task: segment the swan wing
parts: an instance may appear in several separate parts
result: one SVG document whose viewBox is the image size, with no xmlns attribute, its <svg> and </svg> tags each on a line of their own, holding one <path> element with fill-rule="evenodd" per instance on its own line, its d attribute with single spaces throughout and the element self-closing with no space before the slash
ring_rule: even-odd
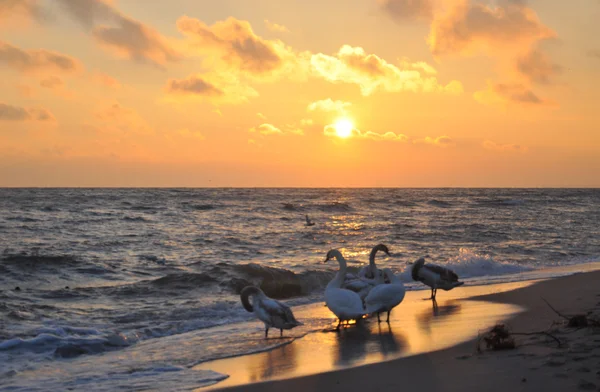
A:
<svg viewBox="0 0 600 392">
<path fill-rule="evenodd" d="M 365 299 L 366 308 L 369 313 L 390 309 L 401 303 L 405 295 L 405 290 L 402 285 L 392 284 L 386 284 L 374 287 L 369 293 Z"/>
<path fill-rule="evenodd" d="M 458 275 L 451 270 L 447 268 L 438 265 L 432 264 L 423 265 L 423 269 L 439 275 L 439 279 L 451 282 L 455 282 L 459 279 Z"/>
<path fill-rule="evenodd" d="M 359 295 L 352 291 L 344 289 L 331 289 L 326 291 L 325 296 L 327 306 L 337 315 L 341 314 L 352 315 L 359 317 L 366 313 L 361 299 Z"/>
<path fill-rule="evenodd" d="M 278 301 L 271 299 L 267 299 L 262 302 L 263 307 L 273 321 L 274 325 L 295 324 L 300 325 L 300 323 L 296 320 L 290 307 Z"/>
</svg>

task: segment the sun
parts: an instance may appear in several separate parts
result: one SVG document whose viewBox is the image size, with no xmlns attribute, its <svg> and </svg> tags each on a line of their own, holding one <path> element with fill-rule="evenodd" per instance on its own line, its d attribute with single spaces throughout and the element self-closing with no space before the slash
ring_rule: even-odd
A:
<svg viewBox="0 0 600 392">
<path fill-rule="evenodd" d="M 337 121 L 334 125 L 335 131 L 336 131 L 336 135 L 341 138 L 348 138 L 352 133 L 353 128 L 354 130 L 354 126 L 352 122 L 348 119 L 344 118 Z"/>
</svg>

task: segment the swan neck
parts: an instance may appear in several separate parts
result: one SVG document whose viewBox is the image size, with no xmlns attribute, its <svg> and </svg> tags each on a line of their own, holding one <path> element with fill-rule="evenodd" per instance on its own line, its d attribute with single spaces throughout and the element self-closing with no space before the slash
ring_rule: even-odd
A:
<svg viewBox="0 0 600 392">
<path fill-rule="evenodd" d="M 333 287 L 340 288 L 342 285 L 345 279 L 347 267 L 347 265 L 346 261 L 340 253 L 339 252 L 334 255 L 339 264 L 339 270 L 334 278 L 328 285 L 328 287 Z"/>
</svg>

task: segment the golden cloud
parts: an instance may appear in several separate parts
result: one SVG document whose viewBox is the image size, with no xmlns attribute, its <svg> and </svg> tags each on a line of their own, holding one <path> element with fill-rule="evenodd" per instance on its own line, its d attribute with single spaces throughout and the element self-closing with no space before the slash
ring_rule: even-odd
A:
<svg viewBox="0 0 600 392">
<path fill-rule="evenodd" d="M 441 136 L 436 138 L 428 137 L 421 139 L 414 140 L 413 144 L 424 144 L 433 145 L 439 147 L 446 147 L 453 146 L 456 144 L 455 143 L 450 137 L 446 136 Z"/>
<path fill-rule="evenodd" d="M 331 56 L 319 53 L 311 56 L 312 71 L 315 75 L 321 77 L 330 82 L 336 82 L 357 84 L 360 88 L 363 95 L 370 95 L 379 90 L 394 92 L 402 91 L 459 93 L 463 91 L 461 82 L 453 81 L 444 86 L 439 84 L 435 77 L 422 75 L 420 71 L 413 69 L 401 69 L 374 54 L 367 54 L 363 48 L 343 45 L 335 56 Z"/>
<path fill-rule="evenodd" d="M 339 100 L 333 100 L 330 98 L 326 99 L 312 102 L 307 106 L 307 111 L 318 111 L 318 110 L 326 112 L 333 112 L 337 113 L 342 114 L 346 112 L 346 108 L 351 107 L 352 103 Z"/>
<path fill-rule="evenodd" d="M 362 131 L 356 128 L 352 130 L 350 137 L 362 139 L 368 139 L 376 141 L 386 141 L 405 142 L 409 140 L 409 137 L 403 134 L 397 134 L 393 132 L 379 133 L 374 132 L 370 131 Z M 334 124 L 329 124 L 324 127 L 324 135 L 330 137 L 338 137 L 338 135 Z"/>
<path fill-rule="evenodd" d="M 197 19 L 184 16 L 177 20 L 177 28 L 192 40 L 194 47 L 204 55 L 211 51 L 218 56 L 221 60 L 232 68 L 254 75 L 266 74 L 281 69 L 284 64 L 284 57 L 292 55 L 281 41 L 272 41 L 266 40 L 255 34 L 249 22 L 236 19 L 232 17 L 209 26 Z"/>
<path fill-rule="evenodd" d="M 264 20 L 265 24 L 268 30 L 279 33 L 288 33 L 290 32 L 288 28 L 286 26 L 275 23 L 268 20 Z"/>
<path fill-rule="evenodd" d="M 264 123 L 256 127 L 250 128 L 249 132 L 254 133 L 258 133 L 264 136 L 275 135 L 283 135 L 288 134 L 303 135 L 304 133 L 302 129 L 300 129 L 293 124 L 287 124 L 282 130 L 274 125 L 268 123 Z"/>
</svg>

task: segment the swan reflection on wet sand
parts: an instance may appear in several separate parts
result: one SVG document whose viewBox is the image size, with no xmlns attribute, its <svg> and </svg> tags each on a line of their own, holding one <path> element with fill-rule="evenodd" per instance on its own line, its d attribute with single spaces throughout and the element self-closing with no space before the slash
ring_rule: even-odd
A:
<svg viewBox="0 0 600 392">
<path fill-rule="evenodd" d="M 432 301 L 431 306 L 418 313 L 415 314 L 415 318 L 420 329 L 427 334 L 431 334 L 432 328 L 436 323 L 444 323 L 446 319 L 460 312 L 462 306 L 460 302 L 456 300 L 446 300 L 441 307 L 437 301 Z"/>
<path fill-rule="evenodd" d="M 265 352 L 264 354 L 257 358 L 257 362 L 248 362 L 248 371 L 250 382 L 257 382 L 274 377 L 280 374 L 284 374 L 291 371 L 297 367 L 297 350 L 296 345 L 288 344 L 278 349 Z"/>
<path fill-rule="evenodd" d="M 347 366 L 355 363 L 364 361 L 368 356 L 381 356 L 382 359 L 394 354 L 399 355 L 401 350 L 408 347 L 408 343 L 406 338 L 399 327 L 393 334 L 392 327 L 388 324 L 383 327 L 377 323 L 361 321 L 350 327 L 342 329 L 336 336 L 335 344 L 332 348 L 334 355 L 333 366 Z"/>
</svg>

